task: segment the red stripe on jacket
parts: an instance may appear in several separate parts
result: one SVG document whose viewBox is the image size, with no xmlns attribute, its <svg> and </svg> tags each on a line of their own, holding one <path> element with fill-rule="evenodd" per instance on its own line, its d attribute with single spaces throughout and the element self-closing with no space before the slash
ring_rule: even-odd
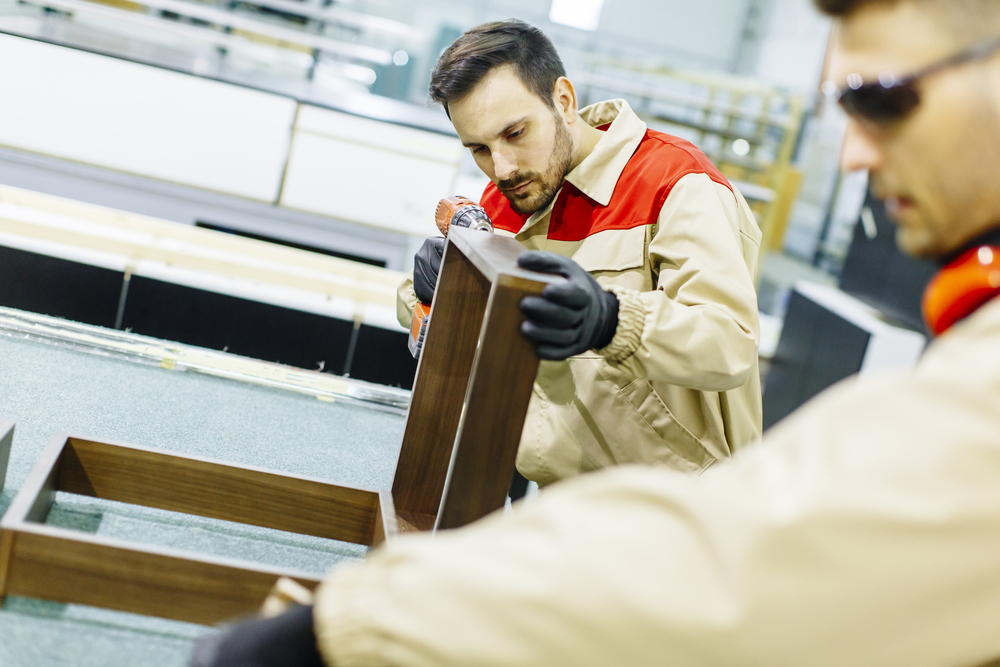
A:
<svg viewBox="0 0 1000 667">
<path fill-rule="evenodd" d="M 713 181 L 733 190 L 731 184 L 700 150 L 689 142 L 665 133 L 648 129 L 619 177 L 609 204 L 605 207 L 594 201 L 569 182 L 564 182 L 562 190 L 553 207 L 547 239 L 563 241 L 579 241 L 599 232 L 611 230 L 625 230 L 656 223 L 660 210 L 675 184 L 688 174 L 705 174 Z M 496 228 L 517 234 L 530 216 L 519 214 L 512 209 L 507 199 L 494 184 L 489 183 L 480 201 Z"/>
</svg>

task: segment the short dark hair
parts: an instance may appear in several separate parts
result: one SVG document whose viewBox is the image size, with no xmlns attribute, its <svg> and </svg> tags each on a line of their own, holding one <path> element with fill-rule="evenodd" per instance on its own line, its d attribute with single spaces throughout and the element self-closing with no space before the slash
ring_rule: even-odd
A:
<svg viewBox="0 0 1000 667">
<path fill-rule="evenodd" d="M 931 11 L 935 11 L 940 17 L 943 26 L 947 27 L 961 40 L 986 37 L 997 35 L 1000 30 L 1000 4 L 993 0 L 813 0 L 819 10 L 833 17 L 846 18 L 856 11 L 866 7 L 880 5 L 888 7 L 905 2 L 922 5 Z"/>
<path fill-rule="evenodd" d="M 466 95 L 494 68 L 510 65 L 525 86 L 544 101 L 549 107 L 554 108 L 552 96 L 556 81 L 566 73 L 563 64 L 551 41 L 538 29 L 520 20 L 511 19 L 503 21 L 490 22 L 469 30 L 447 48 L 438 60 L 431 77 L 429 93 L 432 100 L 441 104 L 449 115 L 448 103 Z"/>
</svg>

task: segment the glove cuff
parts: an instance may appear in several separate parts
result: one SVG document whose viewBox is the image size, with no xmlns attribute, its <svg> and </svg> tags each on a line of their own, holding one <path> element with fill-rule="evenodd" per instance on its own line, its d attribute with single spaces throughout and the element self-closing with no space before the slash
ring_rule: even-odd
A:
<svg viewBox="0 0 1000 667">
<path fill-rule="evenodd" d="M 613 337 L 607 346 L 596 351 L 610 362 L 621 362 L 635 353 L 639 347 L 646 317 L 646 311 L 643 305 L 638 291 L 626 289 L 613 285 L 608 285 L 605 289 L 615 295 L 619 301 L 618 316 L 618 323 Z"/>
</svg>

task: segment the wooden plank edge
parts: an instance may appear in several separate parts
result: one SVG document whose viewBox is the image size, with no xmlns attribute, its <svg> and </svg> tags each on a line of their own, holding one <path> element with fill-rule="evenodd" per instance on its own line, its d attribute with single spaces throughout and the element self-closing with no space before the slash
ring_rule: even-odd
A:
<svg viewBox="0 0 1000 667">
<path fill-rule="evenodd" d="M 397 518 L 399 534 L 403 534 L 415 532 L 428 532 L 434 529 L 436 518 L 434 515 L 423 514 L 408 512 L 397 512 Z"/>
<path fill-rule="evenodd" d="M 435 530 L 457 528 L 477 520 L 503 507 L 515 468 L 516 453 L 531 397 L 533 382 L 540 362 L 533 343 L 519 334 L 511 336 L 505 318 L 513 317 L 516 330 L 523 318 L 518 305 L 525 296 L 541 293 L 545 286 L 539 283 L 529 283 L 527 290 L 495 282 L 490 295 L 489 307 L 484 319 L 464 402 L 465 406 L 456 435 L 447 477 L 435 523 Z M 484 409 L 503 415 L 507 425 L 517 419 L 519 425 L 513 431 L 495 423 L 483 431 L 484 419 L 467 422 L 470 415 L 482 415 Z M 501 398 L 502 405 L 498 405 L 488 398 L 487 386 L 498 382 L 503 386 L 513 387 Z M 496 444 L 501 436 L 506 437 L 502 447 L 493 452 L 485 443 Z M 499 358 L 504 360 L 499 367 L 495 367 L 484 376 L 483 367 L 494 366 Z M 487 454 L 501 458 L 489 461 L 485 471 L 482 465 Z M 453 492 L 457 481 L 459 491 L 456 496 Z"/>
<path fill-rule="evenodd" d="M 346 490 L 364 493 L 378 493 L 367 488 L 332 482 L 321 478 L 277 471 L 257 466 L 247 465 L 237 465 L 216 459 L 182 453 L 173 450 L 141 446 L 112 440 L 106 440 L 73 434 L 63 433 L 63 437 L 67 440 L 80 441 L 84 443 L 91 443 L 98 446 L 107 446 L 140 451 L 162 456 L 193 461 L 223 468 L 242 470 L 283 478 L 293 481 L 301 481 L 339 487 Z"/>
<path fill-rule="evenodd" d="M 463 228 L 454 227 L 448 232 L 449 246 L 453 246 L 462 253 L 477 270 L 491 283 L 496 283 L 501 280 L 521 280 L 544 285 L 564 282 L 564 277 L 534 272 L 518 268 L 517 258 L 527 250 L 514 239 L 503 236 L 484 233 Z"/>
<path fill-rule="evenodd" d="M 112 463 L 119 449 L 122 453 L 123 466 L 132 462 L 124 460 L 128 452 L 153 460 L 149 465 L 176 466 L 191 463 L 208 470 L 198 470 L 198 476 L 226 475 L 235 478 L 246 472 L 259 479 L 242 481 L 247 487 L 247 493 L 251 493 L 255 485 L 273 481 L 307 485 L 311 497 L 322 497 L 321 490 L 347 491 L 353 497 L 330 502 L 350 509 L 350 516 L 365 515 L 374 516 L 378 514 L 379 497 L 378 492 L 362 488 L 335 484 L 321 479 L 289 474 L 248 466 L 240 466 L 173 452 L 72 436 L 68 436 L 66 441 L 71 448 L 89 449 L 92 455 L 107 456 Z M 248 516 L 223 515 L 196 504 L 187 504 L 179 496 L 177 504 L 169 507 L 157 502 L 142 502 L 141 497 L 101 494 L 107 499 L 210 518 L 279 530 L 284 530 L 279 522 L 267 522 L 256 520 Z M 293 530 L 293 532 L 346 542 L 370 545 L 372 534 L 367 527 L 361 527 L 360 531 L 344 527 L 336 534 L 328 531 L 330 524 L 323 521 L 322 528 L 314 527 L 307 531 Z M 85 495 L 96 495 L 79 485 L 72 484 L 61 475 L 58 489 Z M 288 491 L 289 499 L 294 499 L 294 489 Z"/>
<path fill-rule="evenodd" d="M 314 590 L 322 581 L 322 575 L 269 566 L 231 558 L 199 555 L 172 548 L 146 546 L 45 525 L 26 523 L 5 531 L 10 553 L 5 594 L 87 605 L 196 623 L 211 624 L 244 614 L 254 613 L 279 577 L 286 577 Z M 106 588 L 94 587 L 94 582 L 104 582 L 114 587 L 113 595 L 105 594 Z"/>
<path fill-rule="evenodd" d="M 399 535 L 399 526 L 391 492 L 385 491 L 378 491 L 378 510 L 376 514 L 371 546 L 375 547 L 392 542 Z"/>
</svg>

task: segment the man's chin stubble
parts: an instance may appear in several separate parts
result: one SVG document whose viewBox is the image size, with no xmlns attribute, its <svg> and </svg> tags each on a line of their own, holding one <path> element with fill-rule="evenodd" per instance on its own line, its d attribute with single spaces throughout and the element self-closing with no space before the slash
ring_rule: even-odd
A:
<svg viewBox="0 0 1000 667">
<path fill-rule="evenodd" d="M 530 203 L 531 198 L 519 200 L 512 199 L 508 197 L 509 202 L 514 211 L 521 215 L 531 215 L 546 208 L 554 199 L 555 193 L 551 193 L 546 196 L 541 195 L 537 198 L 541 199 L 540 203 Z"/>
<path fill-rule="evenodd" d="M 533 180 L 542 187 L 542 191 L 535 197 L 537 203 L 521 206 L 519 202 L 527 202 L 528 199 L 515 200 L 507 197 L 512 208 L 521 215 L 531 215 L 548 207 L 552 202 L 559 191 L 566 176 L 570 169 L 572 153 L 572 141 L 564 127 L 557 125 L 557 135 L 555 143 L 554 154 L 555 159 L 546 173 L 541 177 L 526 177 L 520 181 Z M 516 183 L 512 185 L 516 188 Z"/>
</svg>

